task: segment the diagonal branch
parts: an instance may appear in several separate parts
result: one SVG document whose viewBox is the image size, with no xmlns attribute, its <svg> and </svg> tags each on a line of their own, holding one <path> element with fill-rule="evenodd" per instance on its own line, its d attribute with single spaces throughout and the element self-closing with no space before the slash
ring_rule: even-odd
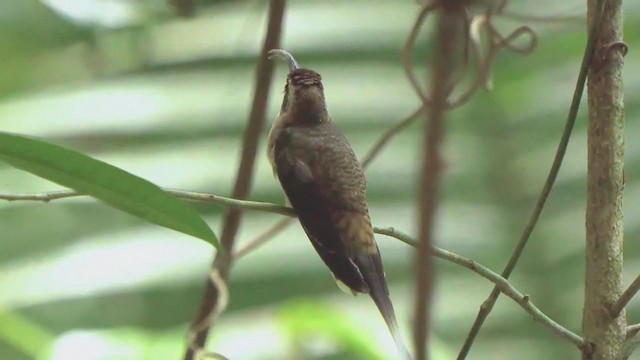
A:
<svg viewBox="0 0 640 360">
<path fill-rule="evenodd" d="M 627 328 L 626 336 L 623 347 L 623 352 L 620 360 L 625 360 L 629 359 L 631 355 L 635 352 L 640 345 L 640 333 L 637 332 L 637 328 L 635 331 L 635 334 L 629 330 L 635 326 L 631 326 Z"/>
<path fill-rule="evenodd" d="M 405 118 L 396 123 L 392 124 L 375 142 L 374 144 L 364 156 L 361 160 L 362 167 L 366 169 L 370 164 L 388 144 L 390 140 L 418 119 L 417 118 L 424 112 L 424 107 L 420 107 Z"/>
<path fill-rule="evenodd" d="M 626 328 L 627 338 L 628 339 L 640 333 L 640 323 L 632 325 L 631 325 Z"/>
<path fill-rule="evenodd" d="M 433 256 L 466 268 L 476 273 L 486 279 L 495 284 L 498 289 L 507 296 L 512 299 L 526 311 L 533 319 L 546 327 L 558 336 L 572 343 L 578 347 L 582 347 L 584 342 L 582 338 L 554 321 L 541 311 L 530 301 L 529 296 L 521 293 L 510 284 L 506 279 L 478 263 L 472 260 L 440 248 L 433 246 L 431 252 Z M 387 228 L 375 227 L 374 231 L 379 234 L 393 237 L 411 246 L 418 247 L 418 242 L 411 237 L 392 228 Z"/>
<path fill-rule="evenodd" d="M 612 317 L 617 317 L 627 305 L 631 300 L 640 290 L 640 274 L 629 286 L 622 294 L 618 300 L 613 304 L 611 306 L 610 312 Z"/>
<path fill-rule="evenodd" d="M 269 229 L 261 234 L 252 241 L 248 243 L 236 251 L 233 256 L 235 262 L 236 261 L 245 256 L 266 243 L 284 229 L 296 219 L 292 217 L 293 218 L 286 218 L 282 219 L 275 224 Z M 287 214 L 282 213 L 282 215 L 292 216 L 296 216 L 292 208 L 287 208 L 289 213 Z"/>
</svg>

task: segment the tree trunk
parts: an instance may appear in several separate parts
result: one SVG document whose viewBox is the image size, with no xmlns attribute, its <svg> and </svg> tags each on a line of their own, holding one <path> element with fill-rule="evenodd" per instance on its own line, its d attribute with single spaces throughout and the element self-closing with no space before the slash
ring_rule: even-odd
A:
<svg viewBox="0 0 640 360">
<path fill-rule="evenodd" d="M 609 308 L 619 297 L 622 291 L 623 231 L 623 213 L 622 209 L 624 184 L 623 173 L 623 151 L 624 119 L 622 70 L 625 47 L 622 43 L 622 0 L 608 0 L 604 9 L 602 22 L 594 60 L 588 76 L 588 105 L 589 109 L 587 207 L 586 214 L 586 275 L 585 298 L 583 317 L 583 328 L 585 340 L 590 344 L 583 351 L 583 360 L 618 360 L 622 353 L 626 323 L 624 310 L 615 319 L 610 313 Z M 592 24 L 598 11 L 598 0 L 588 0 L 588 23 Z"/>
</svg>

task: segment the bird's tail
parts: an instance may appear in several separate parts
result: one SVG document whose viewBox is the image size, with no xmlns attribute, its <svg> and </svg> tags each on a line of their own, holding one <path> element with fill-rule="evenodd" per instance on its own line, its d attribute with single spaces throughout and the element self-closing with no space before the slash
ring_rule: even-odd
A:
<svg viewBox="0 0 640 360">
<path fill-rule="evenodd" d="M 379 256 L 373 256 L 369 255 L 360 259 L 360 265 L 361 272 L 365 281 L 369 287 L 369 294 L 380 312 L 392 336 L 398 351 L 404 360 L 411 360 L 412 358 L 404 342 L 400 333 L 393 306 L 391 301 L 382 266 Z"/>
<path fill-rule="evenodd" d="M 407 347 L 403 340 L 399 330 L 393 307 L 390 300 L 389 295 L 381 294 L 376 294 L 372 288 L 370 295 L 376 305 L 381 313 L 389 329 L 399 353 L 403 356 L 405 360 L 410 360 L 412 359 Z"/>
</svg>

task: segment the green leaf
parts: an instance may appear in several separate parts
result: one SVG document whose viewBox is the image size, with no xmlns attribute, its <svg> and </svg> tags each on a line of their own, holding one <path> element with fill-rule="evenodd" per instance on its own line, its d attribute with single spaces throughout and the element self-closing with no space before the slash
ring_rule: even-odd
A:
<svg viewBox="0 0 640 360">
<path fill-rule="evenodd" d="M 0 132 L 0 159 L 15 167 L 26 171 L 79 192 L 96 198 L 116 208 L 153 223 L 205 240 L 220 249 L 218 240 L 213 232 L 195 210 L 180 200 L 174 197 L 148 181 L 108 164 L 72 150 L 38 140 L 15 134 Z"/>
</svg>

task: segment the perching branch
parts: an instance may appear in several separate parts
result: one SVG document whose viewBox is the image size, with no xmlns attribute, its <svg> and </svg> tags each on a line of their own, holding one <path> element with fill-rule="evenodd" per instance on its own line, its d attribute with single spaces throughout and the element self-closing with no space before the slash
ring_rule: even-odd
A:
<svg viewBox="0 0 640 360">
<path fill-rule="evenodd" d="M 280 205 L 268 203 L 234 199 L 209 193 L 188 191 L 169 188 L 161 188 L 166 192 L 178 198 L 189 201 L 209 203 L 224 205 L 233 208 L 241 208 L 247 210 L 254 210 L 273 213 L 288 216 L 293 216 L 294 212 L 291 208 Z M 0 193 L 0 200 L 13 201 L 35 201 L 48 202 L 62 199 L 85 196 L 72 190 L 56 191 L 39 193 L 17 194 L 12 194 Z"/>
<path fill-rule="evenodd" d="M 583 346 L 583 339 L 579 336 L 555 322 L 536 307 L 530 300 L 528 296 L 521 293 L 517 290 L 504 278 L 487 268 L 472 260 L 440 248 L 434 246 L 431 251 L 432 255 L 443 260 L 453 263 L 466 268 L 474 272 L 495 284 L 500 291 L 513 300 L 532 316 L 534 320 L 542 324 L 558 336 L 567 340 L 575 345 L 579 348 Z M 374 231 L 379 234 L 393 237 L 405 243 L 414 247 L 418 246 L 417 241 L 409 236 L 398 231 L 392 228 L 385 228 L 375 227 Z"/>
<path fill-rule="evenodd" d="M 508 279 L 515 267 L 537 223 L 554 184 L 563 161 L 564 157 L 575 123 L 581 99 L 583 94 L 589 67 L 594 57 L 595 46 L 601 20 L 601 16 L 599 14 L 590 30 L 575 89 L 564 129 L 550 170 L 540 195 L 537 201 L 533 211 L 518 243 L 508 263 L 502 273 L 503 277 Z M 466 357 L 477 335 L 485 320 L 493 308 L 500 293 L 498 288 L 496 287 L 482 304 L 472 327 L 458 356 L 457 360 L 464 360 Z"/>
<path fill-rule="evenodd" d="M 640 274 L 629 286 L 622 294 L 618 300 L 612 305 L 610 310 L 611 316 L 616 317 L 618 316 L 631 300 L 640 290 Z"/>
<path fill-rule="evenodd" d="M 436 257 L 471 270 L 494 284 L 506 295 L 517 303 L 532 316 L 534 320 L 539 322 L 559 336 L 578 346 L 582 346 L 582 338 L 558 324 L 543 313 L 529 300 L 528 296 L 524 295 L 516 289 L 504 278 L 480 264 L 472 260 L 443 249 L 436 247 L 432 247 L 431 254 Z M 184 200 L 216 204 L 231 207 L 239 207 L 245 210 L 258 211 L 282 215 L 295 219 L 295 214 L 292 208 L 275 204 L 234 199 L 207 193 L 193 192 L 174 189 L 165 189 L 173 195 Z M 17 201 L 52 201 L 65 198 L 86 196 L 72 191 L 56 191 L 51 192 L 28 194 L 16 194 L 12 195 L 0 194 L 0 200 Z M 417 247 L 418 243 L 416 239 L 391 227 L 375 227 L 374 231 L 378 234 L 392 237 L 413 247 Z M 239 250 L 233 255 L 236 260 L 259 246 Z M 223 284 L 220 280 L 212 282 Z M 212 274 L 212 280 L 218 280 Z M 222 292 L 228 294 L 227 290 Z M 217 315 L 219 311 L 212 314 Z M 630 327 L 631 332 L 634 327 Z M 224 296 L 223 300 L 228 297 Z M 640 325 L 636 326 L 640 329 Z"/>
</svg>

